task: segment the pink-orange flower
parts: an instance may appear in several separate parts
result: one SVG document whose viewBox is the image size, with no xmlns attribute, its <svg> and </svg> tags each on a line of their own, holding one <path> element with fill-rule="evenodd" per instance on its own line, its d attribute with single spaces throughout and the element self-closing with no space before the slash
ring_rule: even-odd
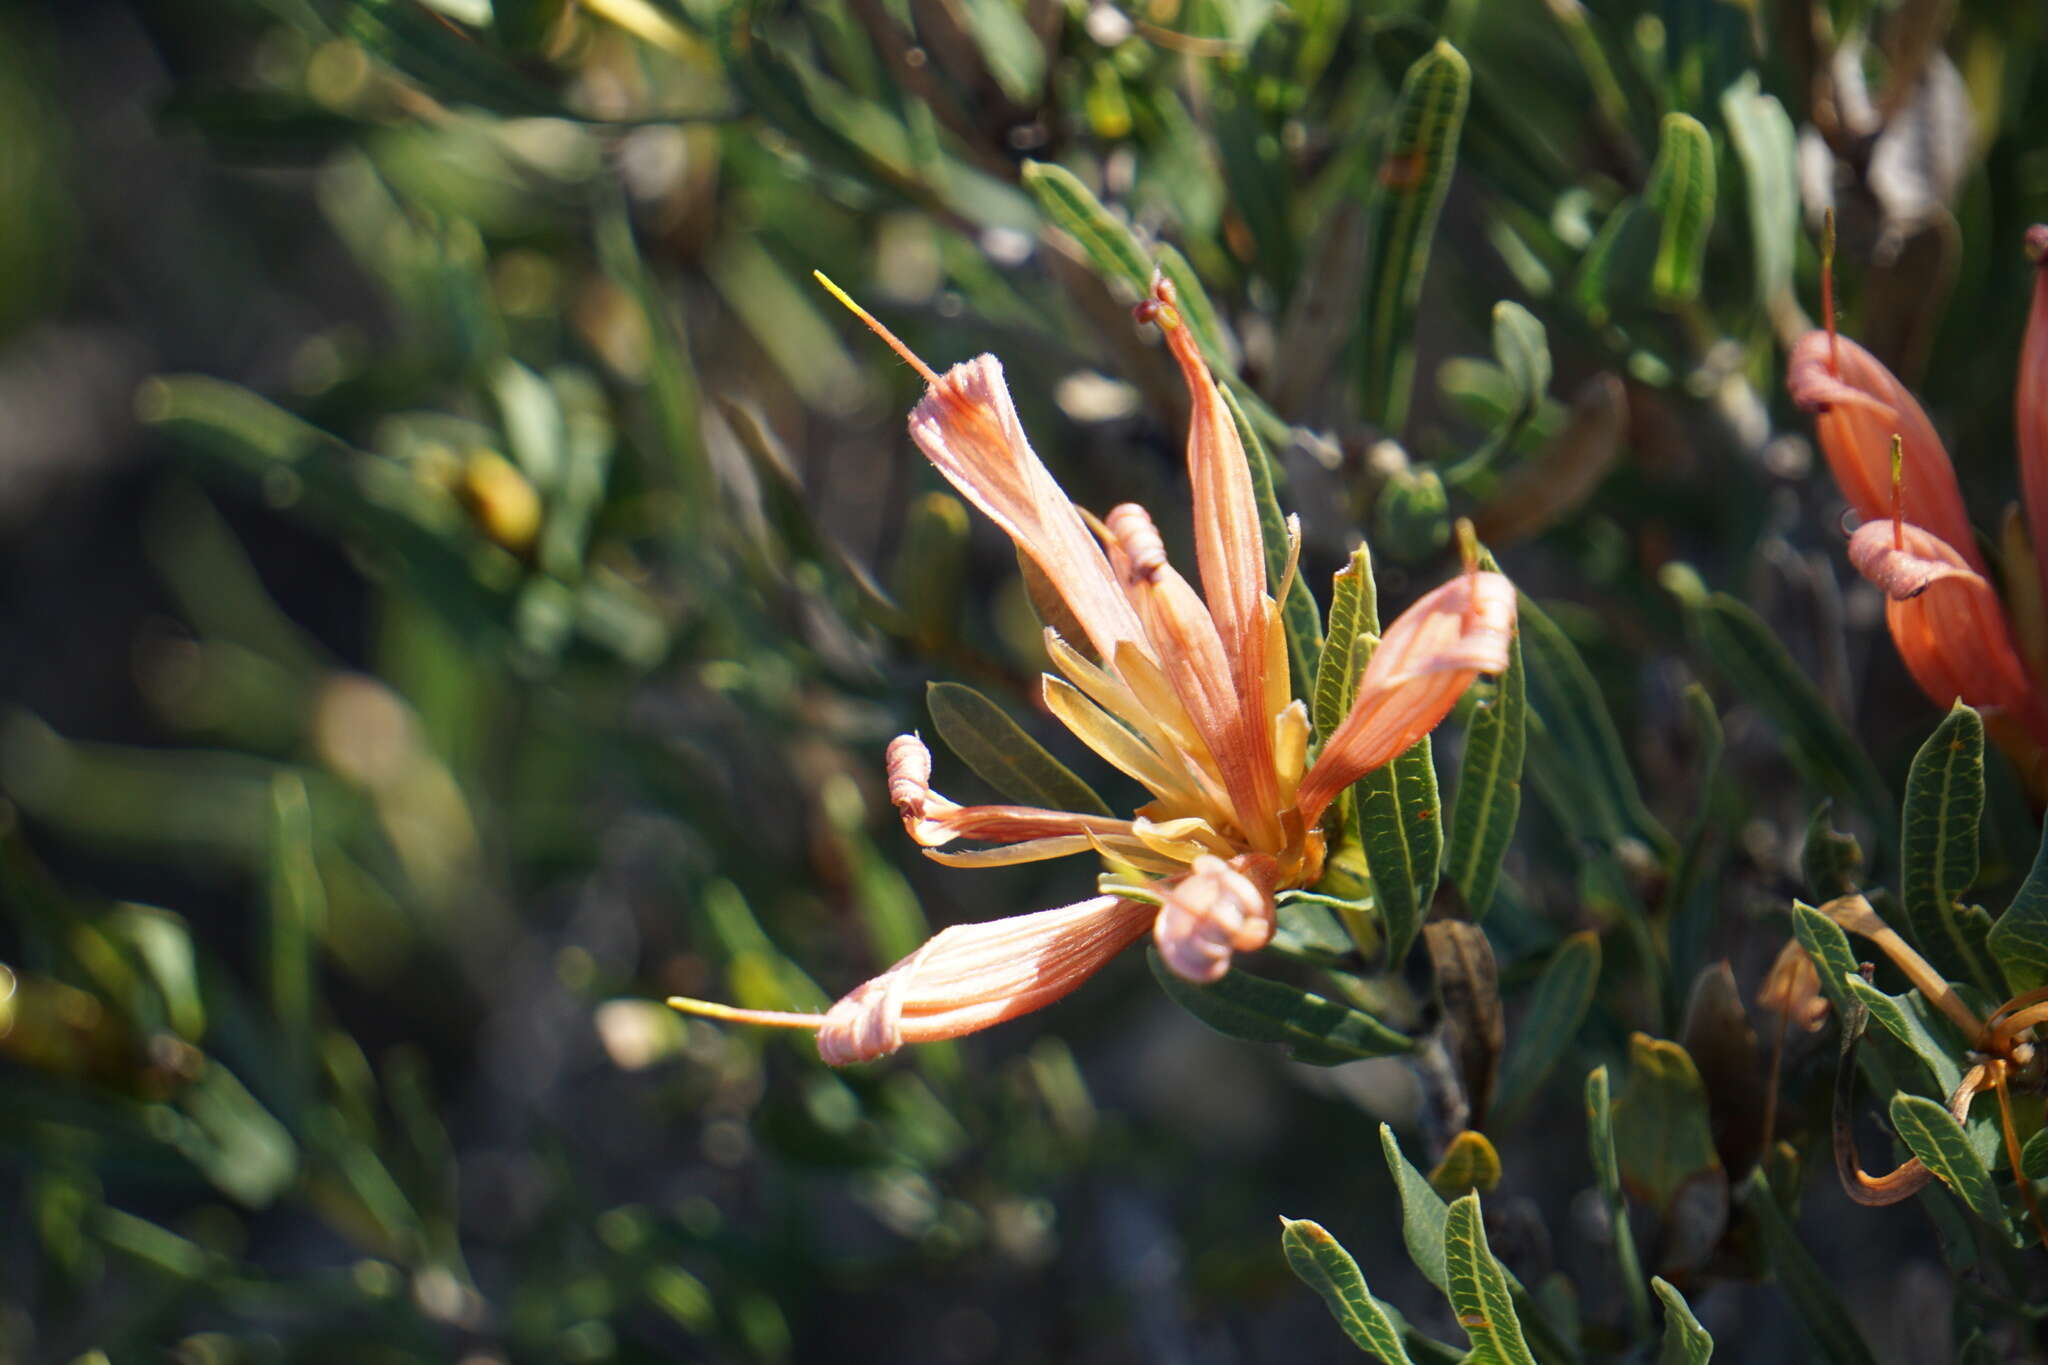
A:
<svg viewBox="0 0 2048 1365">
<path fill-rule="evenodd" d="M 1169 970 L 1198 983 L 1221 978 L 1237 953 L 1264 947 L 1273 932 L 1275 894 L 1319 880 L 1326 846 L 1319 824 L 1338 792 L 1433 730 L 1478 673 L 1504 670 L 1515 625 L 1515 590 L 1501 574 L 1470 570 L 1423 597 L 1389 627 L 1358 682 L 1355 704 L 1311 765 L 1308 710 L 1293 695 L 1280 613 L 1269 577 L 1249 466 L 1232 416 L 1162 277 L 1140 315 L 1158 324 L 1187 382 L 1193 410 L 1187 453 L 1195 515 L 1199 593 L 1167 560 L 1158 531 L 1143 508 L 1126 503 L 1095 522 L 1071 503 L 1029 445 L 995 357 L 984 355 L 936 374 L 861 313 L 928 381 L 909 423 L 913 441 L 959 492 L 1000 526 L 1057 592 L 1085 640 L 1045 633 L 1055 671 L 1041 680 L 1045 706 L 1099 756 L 1144 786 L 1153 798 L 1127 819 L 1008 805 L 963 806 L 933 791 L 931 753 L 911 734 L 888 746 L 889 791 L 909 834 L 935 860 L 961 866 L 1001 865 L 1090 852 L 1105 858 L 1122 878 L 1106 894 L 1058 909 L 947 929 L 820 1015 L 749 1012 L 678 999 L 677 1008 L 742 1021 L 816 1028 L 823 1058 L 834 1065 L 880 1057 L 905 1043 L 956 1037 L 1037 1009 L 1066 994 L 1149 928 Z"/>
<path fill-rule="evenodd" d="M 2048 246 L 2048 226 L 2028 233 L 2028 251 L 2037 263 L 2037 278 L 2015 399 L 2022 482 L 2036 545 L 2031 555 L 2022 540 L 2008 539 L 2008 599 L 2001 599 L 1972 532 L 1949 456 L 1920 405 L 1879 360 L 1829 327 L 1809 333 L 1796 344 L 1788 362 L 1787 385 L 1794 399 L 1815 415 L 1816 431 L 1838 487 L 1865 522 L 1851 538 L 1850 557 L 1857 570 L 1886 594 L 1889 631 L 1911 674 L 1931 699 L 1945 707 L 1959 700 L 1985 712 L 1987 727 L 2040 795 L 2048 795 L 2048 703 L 2043 696 L 2042 660 L 2027 658 L 2016 639 L 2013 601 L 2031 598 L 2041 536 L 2048 531 L 2048 275 L 2038 270 Z M 2027 579 L 2024 599 L 2012 583 L 2015 572 Z M 1900 457 L 1895 475 L 1891 451 L 1896 438 Z"/>
</svg>

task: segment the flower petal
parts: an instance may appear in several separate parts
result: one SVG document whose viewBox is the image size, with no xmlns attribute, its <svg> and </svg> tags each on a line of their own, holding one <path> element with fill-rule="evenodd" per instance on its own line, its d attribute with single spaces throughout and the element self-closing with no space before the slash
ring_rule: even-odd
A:
<svg viewBox="0 0 2048 1365">
<path fill-rule="evenodd" d="M 1070 993 L 1118 952 L 1142 935 L 1155 913 L 1154 907 L 1101 895 L 1068 907 L 945 929 L 912 954 L 843 997 L 825 1014 L 819 1034 L 820 1054 L 831 1066 L 873 1060 L 910 1043 L 957 1037 L 1036 1010 Z"/>
<path fill-rule="evenodd" d="M 1014 844 L 1065 837 L 1079 838 L 1084 842 L 1073 851 L 1085 850 L 1087 836 L 1129 835 L 1131 822 L 1110 817 L 1015 805 L 960 806 L 930 789 L 931 752 L 915 734 L 905 734 L 893 740 L 886 750 L 889 794 L 913 840 L 930 850 L 960 839 L 999 844 Z"/>
<path fill-rule="evenodd" d="M 1787 387 L 1797 404 L 1816 415 L 1817 435 L 1841 493 L 1865 520 L 1888 518 L 1893 513 L 1890 458 L 1891 438 L 1896 432 L 1902 443 L 1902 500 L 1905 519 L 1924 527 L 1959 550 L 1971 568 L 1984 571 L 1949 456 L 1919 402 L 1875 356 L 1852 340 L 1811 331 L 1794 346 L 1788 362 Z"/>
<path fill-rule="evenodd" d="M 1387 629 L 1361 679 L 1349 714 L 1326 740 L 1319 758 L 1302 781 L 1296 804 L 1311 827 L 1338 792 L 1355 780 L 1394 758 L 1438 725 L 1479 672 L 1498 673 L 1506 669 L 1516 620 L 1516 592 L 1509 580 L 1495 572 L 1463 574 L 1419 599 Z"/>
<path fill-rule="evenodd" d="M 986 354 L 956 366 L 940 376 L 909 416 L 912 439 L 946 478 L 1009 535 L 1052 584 L 1101 656 L 1109 658 L 1120 641 L 1144 642 L 1142 629 L 1122 594 L 1102 550 L 1072 504 L 1029 445 L 996 358 Z"/>
<path fill-rule="evenodd" d="M 1898 651 L 1920 687 L 1937 705 L 1945 707 L 1959 699 L 1974 707 L 1988 709 L 2020 725 L 2037 745 L 2048 744 L 2048 708 L 2014 647 L 1997 593 L 1981 575 L 1968 568 L 1958 550 L 1919 526 L 1885 521 L 1865 523 L 1852 537 L 1848 554 L 1856 569 L 1887 594 L 1887 623 Z"/>
</svg>

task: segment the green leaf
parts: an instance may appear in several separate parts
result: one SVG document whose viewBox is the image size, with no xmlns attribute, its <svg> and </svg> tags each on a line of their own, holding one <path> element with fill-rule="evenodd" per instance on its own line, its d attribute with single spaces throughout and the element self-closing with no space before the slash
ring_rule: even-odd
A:
<svg viewBox="0 0 2048 1365">
<path fill-rule="evenodd" d="M 1568 637 L 1532 599 L 1518 593 L 1518 642 L 1527 664 L 1530 706 L 1551 751 L 1547 774 L 1571 805 L 1558 813 L 1570 829 L 1601 838 L 1610 845 L 1634 836 L 1666 857 L 1676 851 L 1673 839 L 1646 807 L 1602 691 Z"/>
<path fill-rule="evenodd" d="M 1194 269 L 1178 249 L 1162 242 L 1154 251 L 1158 268 L 1174 286 L 1181 316 L 1219 379 L 1234 375 L 1239 362 L 1238 347 L 1222 321 Z"/>
<path fill-rule="evenodd" d="M 1009 0 L 961 0 L 959 13 L 986 65 L 987 72 L 1011 101 L 1029 107 L 1037 102 L 1045 77 L 1045 51 L 1020 9 Z"/>
<path fill-rule="evenodd" d="M 1767 714 L 1787 741 L 1793 762 L 1809 783 L 1859 805 L 1877 822 L 1886 844 L 1896 844 L 1896 819 L 1885 793 L 1887 789 L 1860 743 L 1853 737 L 1766 624 L 1747 606 L 1724 592 L 1708 592 L 1693 570 L 1674 561 L 1664 567 L 1659 580 L 1681 601 L 1697 657 L 1712 661 L 1743 698 Z"/>
<path fill-rule="evenodd" d="M 1824 1357 L 1836 1365 L 1877 1365 L 1874 1358 L 1825 1273 L 1816 1265 L 1797 1231 L 1777 1203 L 1760 1165 L 1743 1184 L 1741 1203 L 1756 1225 L 1768 1260 L 1806 1328 Z"/>
<path fill-rule="evenodd" d="M 1614 1133 L 1607 1067 L 1601 1066 L 1589 1073 L 1585 1089 L 1590 1156 L 1613 1236 L 1617 1265 L 1638 1335 L 1647 1335 L 1650 1319 L 1648 1297 L 1644 1290 L 1642 1268 L 1629 1221 Z"/>
<path fill-rule="evenodd" d="M 1426 1280 L 1440 1291 L 1447 1291 L 1448 1277 L 1444 1239 L 1447 1208 L 1444 1200 L 1419 1170 L 1407 1161 L 1390 1126 L 1382 1122 L 1379 1130 L 1384 1156 L 1402 1206 L 1402 1234 L 1409 1257 Z"/>
<path fill-rule="evenodd" d="M 1356 825 L 1387 943 L 1388 963 L 1398 970 L 1420 930 L 1437 885 L 1443 840 L 1441 812 L 1430 739 L 1427 735 L 1390 762 L 1359 779 L 1351 788 L 1356 810 Z"/>
<path fill-rule="evenodd" d="M 1283 1044 L 1295 1059 L 1310 1065 L 1331 1066 L 1362 1058 L 1396 1055 L 1413 1050 L 1413 1040 L 1362 1012 L 1291 985 L 1233 970 L 1211 986 L 1195 986 L 1171 972 L 1152 948 L 1147 951 L 1153 974 L 1169 997 L 1215 1031 L 1243 1041 Z"/>
<path fill-rule="evenodd" d="M 1447 869 L 1474 921 L 1483 920 L 1490 908 L 1521 805 L 1521 782 L 1527 742 L 1527 688 L 1519 637 L 1511 642 L 1508 669 L 1492 683 L 1492 696 L 1473 708 L 1450 815 Z M 1496 568 L 1488 555 L 1480 567 Z"/>
<path fill-rule="evenodd" d="M 1489 1249 L 1477 1194 L 1469 1194 L 1451 1203 L 1446 1216 L 1444 1239 L 1447 1281 L 1445 1291 L 1473 1348 L 1467 1359 L 1472 1365 L 1535 1365 L 1522 1331 L 1505 1272 Z"/>
<path fill-rule="evenodd" d="M 1902 1142 L 1945 1184 L 1978 1216 L 2011 1239 L 2014 1231 L 1990 1172 L 1953 1115 L 1939 1102 L 1917 1095 L 1900 1093 L 1893 1096 L 1889 1106 L 1890 1118 Z M 2014 1245 L 2023 1245 L 2023 1240 L 2014 1238 Z"/>
<path fill-rule="evenodd" d="M 1843 980 L 1844 987 L 1895 1037 L 1926 1064 L 1939 1094 L 1953 1094 L 1960 1084 L 1962 1073 L 1958 1059 L 1968 1045 L 1957 1036 L 1939 1034 L 1926 1006 L 1917 993 L 1894 997 L 1865 982 L 1859 973 L 1851 972 Z"/>
<path fill-rule="evenodd" d="M 1766 310 L 1791 291 L 1799 224 L 1796 136 L 1792 121 L 1777 98 L 1761 93 L 1757 74 L 1749 71 L 1724 91 L 1719 102 L 1723 118 L 1743 170 L 1758 304 Z"/>
<path fill-rule="evenodd" d="M 1286 520 L 1278 503 L 1273 467 L 1266 446 L 1228 385 L 1220 389 L 1237 427 L 1251 473 L 1267 567 L 1269 591 L 1278 593 L 1290 559 L 1290 539 Z M 1306 700 L 1310 697 L 1316 661 L 1322 642 L 1322 626 L 1312 594 L 1303 576 L 1297 571 L 1279 605 L 1289 655 L 1291 686 L 1294 695 Z"/>
<path fill-rule="evenodd" d="M 1106 279 L 1121 282 L 1136 299 L 1149 296 L 1154 263 L 1127 226 L 1113 215 L 1075 175 L 1057 164 L 1025 160 L 1020 173 L 1023 186 L 1030 193 L 1049 222 L 1075 239 L 1082 247 L 1098 273 Z"/>
<path fill-rule="evenodd" d="M 1922 950 L 1952 979 L 1972 979 L 1989 992 L 1996 993 L 1995 978 L 1982 940 L 1960 899 L 1977 878 L 1979 826 L 1985 805 L 1983 722 L 1976 712 L 1959 701 L 1917 753 L 1908 774 L 1901 820 L 1901 900 L 1907 922 Z"/>
<path fill-rule="evenodd" d="M 1503 1173 L 1500 1156 L 1489 1139 L 1482 1132 L 1465 1129 L 1454 1136 L 1437 1165 L 1428 1176 L 1431 1186 L 1444 1198 L 1453 1198 L 1469 1192 L 1488 1195 L 1498 1184 Z"/>
<path fill-rule="evenodd" d="M 1705 127 L 1686 113 L 1670 113 L 1664 117 L 1658 154 L 1650 173 L 1644 197 L 1660 217 L 1659 245 L 1652 274 L 1652 287 L 1659 302 L 1667 307 L 1697 298 L 1707 237 L 1713 221 L 1716 190 L 1713 139 Z"/>
<path fill-rule="evenodd" d="M 1282 1247 L 1291 1270 L 1322 1297 L 1330 1312 L 1356 1347 L 1387 1365 L 1412 1365 L 1399 1331 L 1383 1305 L 1371 1295 L 1355 1261 L 1336 1239 L 1316 1222 L 1283 1218 Z"/>
<path fill-rule="evenodd" d="M 1551 1070 L 1570 1047 L 1592 1003 L 1599 978 L 1602 956 L 1598 933 L 1588 930 L 1568 936 L 1552 955 L 1538 979 L 1504 1065 L 1496 1111 L 1504 1119 L 1518 1112 L 1534 1096 Z"/>
<path fill-rule="evenodd" d="M 1848 977 L 1859 976 L 1858 961 L 1846 931 L 1819 910 L 1795 900 L 1792 909 L 1794 934 L 1801 946 L 1814 961 L 1820 986 L 1839 1018 L 1853 1013 L 1858 998 L 1850 992 L 1846 984 Z"/>
<path fill-rule="evenodd" d="M 1656 1211 L 1663 1213 L 1685 1185 L 1719 1165 L 1704 1084 L 1689 1054 L 1680 1044 L 1638 1032 L 1630 1038 L 1630 1068 L 1627 1086 L 1615 1103 L 1613 1122 L 1617 1154 L 1626 1183 Z"/>
<path fill-rule="evenodd" d="M 981 778 L 1000 793 L 1021 803 L 1053 810 L 1108 816 L 1113 812 L 1087 784 L 1041 746 L 995 703 L 971 687 L 951 682 L 933 682 L 928 685 L 927 703 L 940 738 Z"/>
<path fill-rule="evenodd" d="M 2009 989 L 2016 995 L 2048 984 L 2048 830 L 2044 830 L 2043 838 L 2029 874 L 1988 935 L 1987 947 L 2003 971 Z"/>
<path fill-rule="evenodd" d="M 1363 295 L 1365 302 L 1362 337 L 1364 414 L 1385 431 L 1398 434 L 1405 422 L 1412 389 L 1415 320 L 1438 216 L 1456 165 L 1457 147 L 1471 88 L 1471 70 L 1465 58 L 1447 42 L 1440 41 L 1408 70 L 1369 207 L 1369 258 Z"/>
<path fill-rule="evenodd" d="M 1547 396 L 1554 369 L 1544 326 L 1526 307 L 1504 299 L 1495 304 L 1492 314 L 1492 345 L 1502 369 L 1514 384 L 1522 411 L 1533 411 Z"/>
<path fill-rule="evenodd" d="M 2048 1180 L 2048 1129 L 2042 1129 L 2028 1139 L 2023 1147 L 2021 1157 L 2021 1171 L 2026 1179 L 2035 1181 Z"/>
<path fill-rule="evenodd" d="M 1349 565 L 1335 574 L 1323 648 L 1317 663 L 1311 709 L 1314 732 L 1318 742 L 1325 742 L 1349 712 L 1364 661 L 1354 648 L 1361 634 L 1377 635 L 1379 628 L 1375 582 L 1370 551 L 1362 544 L 1351 553 Z"/>
<path fill-rule="evenodd" d="M 1650 1285 L 1666 1309 L 1665 1329 L 1659 1356 L 1659 1365 L 1706 1365 L 1713 1353 L 1713 1341 L 1694 1315 L 1678 1290 L 1661 1277 L 1653 1277 Z"/>
</svg>

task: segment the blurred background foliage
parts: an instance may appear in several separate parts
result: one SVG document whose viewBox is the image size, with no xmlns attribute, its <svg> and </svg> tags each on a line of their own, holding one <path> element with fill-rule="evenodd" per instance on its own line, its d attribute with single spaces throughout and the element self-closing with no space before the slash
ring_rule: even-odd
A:
<svg viewBox="0 0 2048 1365">
<path fill-rule="evenodd" d="M 1779 1128 L 1817 1170 L 1797 1211 L 1813 1261 L 1785 1262 L 1790 1205 L 1734 1197 L 1756 1168 L 1791 1199 L 1798 1154 L 1759 1166 L 1764 1051 L 1743 1008 L 1815 878 L 1819 799 L 1889 869 L 1905 764 L 1935 720 L 1884 642 L 1877 597 L 1841 566 L 1841 507 L 1777 378 L 1817 299 L 1819 217 L 1836 210 L 1843 321 L 1926 398 L 1983 526 L 2012 498 L 2010 379 L 2029 287 L 2020 234 L 2048 211 L 2041 11 L 1996 0 L 1297 0 L 582 0 L 91 0 L 0 12 L 0 1191 L 0 1360 L 247 1360 L 1339 1360 L 1352 1351 L 1273 1246 L 1275 1214 L 1313 1215 L 1350 1243 L 1379 1293 L 1441 1337 L 1457 1328 L 1401 1253 L 1374 1127 L 1390 1120 L 1425 1169 L 1451 1136 L 1426 1084 L 1394 1059 L 1320 1070 L 1207 1032 L 1154 990 L 1134 956 L 1046 1016 L 844 1074 L 821 1068 L 807 1041 L 682 1020 L 654 1003 L 670 992 L 815 1008 L 946 925 L 1075 899 L 1087 875 L 1068 864 L 960 876 L 914 858 L 880 786 L 882 744 L 927 721 L 926 682 L 970 682 L 1078 763 L 1031 710 L 1043 648 L 1013 557 L 917 460 L 900 423 L 918 384 L 808 281 L 824 269 L 936 364 L 995 350 L 1042 450 L 1078 503 L 1147 502 L 1184 558 L 1178 380 L 1129 312 L 1156 260 L 1281 467 L 1318 595 L 1363 531 L 1394 603 L 1447 572 L 1450 517 L 1465 514 L 1544 614 L 1524 621 L 1533 713 L 1528 802 L 1487 927 L 1510 1030 L 1485 1231 L 1576 1359 L 1622 1359 L 1648 1319 L 1613 1265 L 1617 1212 L 1733 1359 L 1933 1361 L 2038 1358 L 2040 1269 L 1908 1206 L 1853 1209 L 1826 1176 L 1830 1048 L 1794 1041 Z M 1983 883 L 2010 887 L 2034 854 L 2032 813 L 1995 756 Z M 1625 1200 L 1595 1168 L 1576 1075 L 1613 1069 Z"/>
</svg>

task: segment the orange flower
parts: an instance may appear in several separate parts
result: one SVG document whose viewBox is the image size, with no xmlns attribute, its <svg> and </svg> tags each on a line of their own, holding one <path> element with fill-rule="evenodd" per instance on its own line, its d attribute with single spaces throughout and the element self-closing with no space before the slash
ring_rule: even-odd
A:
<svg viewBox="0 0 2048 1365">
<path fill-rule="evenodd" d="M 1816 431 L 1838 486 L 1866 523 L 1851 537 L 1850 560 L 1887 597 L 1887 621 L 1896 646 L 1922 691 L 1944 708 L 1958 700 L 1985 711 L 1987 726 L 2040 796 L 2048 793 L 2048 709 L 2037 673 L 2016 639 L 2038 639 L 2048 625 L 2023 614 L 2019 623 L 2036 629 L 2016 631 L 2010 603 L 2000 599 L 1969 524 L 1950 459 L 1922 408 L 1882 363 L 1856 343 L 1835 335 L 1830 314 L 1826 329 L 1810 332 L 1796 344 L 1788 361 L 1787 386 L 1795 400 L 1816 416 Z M 2027 248 L 2038 269 L 2015 399 L 2022 486 L 2040 564 L 2039 540 L 2048 530 L 2048 273 L 2040 268 L 2048 247 L 2048 225 L 2028 232 Z M 2033 597 L 2014 588 L 2012 573 L 2035 577 L 2024 545 L 2014 538 L 2007 547 L 2008 589 L 2017 603 Z"/>
<path fill-rule="evenodd" d="M 1434 729 L 1478 673 L 1505 670 L 1515 622 L 1515 590 L 1501 574 L 1470 571 L 1424 597 L 1390 626 L 1359 683 L 1355 704 L 1311 767 L 1309 714 L 1293 694 L 1280 615 L 1270 583 L 1249 466 L 1229 409 L 1177 310 L 1173 287 L 1161 277 L 1139 316 L 1159 324 L 1193 398 L 1188 456 L 1201 593 L 1168 562 L 1158 531 L 1143 508 L 1125 503 L 1098 523 L 1074 507 L 1030 447 L 994 356 L 984 355 L 936 374 L 858 308 L 854 309 L 926 378 L 928 391 L 910 415 L 911 437 L 942 475 L 1007 533 L 1059 594 L 1086 641 L 1045 634 L 1055 672 L 1041 682 L 1046 707 L 1102 758 L 1143 785 L 1153 798 L 1127 819 L 1006 805 L 962 806 L 931 790 L 932 756 L 914 735 L 899 736 L 888 748 L 889 791 L 910 836 L 936 860 L 959 866 L 1004 865 L 1092 851 L 1148 881 L 1064 908 L 948 929 L 820 1015 L 772 1014 L 673 999 L 679 1009 L 739 1021 L 817 1028 L 822 1056 L 833 1065 L 876 1058 L 906 1043 L 956 1037 L 1037 1009 L 1070 991 L 1149 927 L 1168 968 L 1197 983 L 1221 978 L 1236 953 L 1261 948 L 1272 936 L 1275 893 L 1316 883 L 1325 859 L 1320 820 L 1336 794 Z M 961 839 L 990 846 L 961 852 L 948 846 Z"/>
</svg>

